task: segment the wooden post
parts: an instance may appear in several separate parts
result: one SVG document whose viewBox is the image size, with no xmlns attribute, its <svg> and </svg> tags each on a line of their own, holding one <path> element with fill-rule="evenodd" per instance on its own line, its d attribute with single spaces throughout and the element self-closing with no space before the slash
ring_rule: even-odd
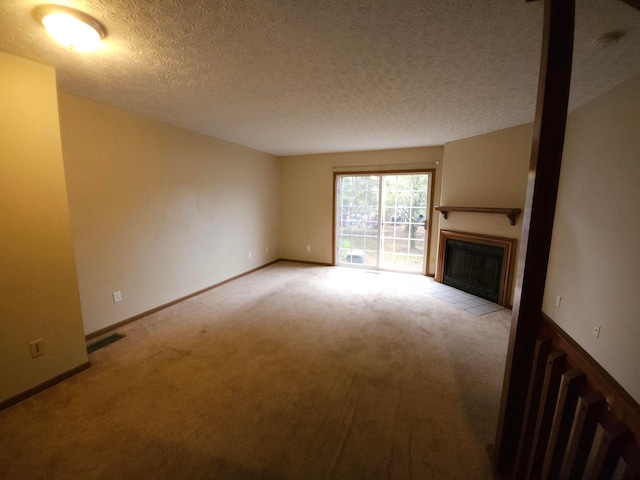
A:
<svg viewBox="0 0 640 480">
<path fill-rule="evenodd" d="M 518 443 L 523 423 L 529 377 L 541 314 L 561 164 L 569 94 L 572 59 L 575 7 L 575 0 L 545 0 L 544 13 L 544 29 L 536 114 L 520 251 L 510 335 L 494 454 L 495 470 L 499 476 L 507 478 L 511 477 L 518 448 Z"/>
</svg>

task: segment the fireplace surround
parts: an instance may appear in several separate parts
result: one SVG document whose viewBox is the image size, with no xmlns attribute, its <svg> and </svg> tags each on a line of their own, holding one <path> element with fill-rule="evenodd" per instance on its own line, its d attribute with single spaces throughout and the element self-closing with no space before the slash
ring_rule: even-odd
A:
<svg viewBox="0 0 640 480">
<path fill-rule="evenodd" d="M 459 231 L 441 230 L 438 247 L 438 261 L 435 280 L 475 295 L 489 300 L 506 307 L 510 307 L 510 297 L 517 240 L 513 239 Z"/>
</svg>

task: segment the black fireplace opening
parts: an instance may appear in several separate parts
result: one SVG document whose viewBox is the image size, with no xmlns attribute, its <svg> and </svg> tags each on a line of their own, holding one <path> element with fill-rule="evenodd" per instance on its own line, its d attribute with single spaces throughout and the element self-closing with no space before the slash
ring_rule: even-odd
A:
<svg viewBox="0 0 640 480">
<path fill-rule="evenodd" d="M 444 267 L 443 272 L 443 283 L 477 296 L 497 303 L 499 298 L 502 269 L 505 248 L 448 238 L 446 239 Z"/>
</svg>

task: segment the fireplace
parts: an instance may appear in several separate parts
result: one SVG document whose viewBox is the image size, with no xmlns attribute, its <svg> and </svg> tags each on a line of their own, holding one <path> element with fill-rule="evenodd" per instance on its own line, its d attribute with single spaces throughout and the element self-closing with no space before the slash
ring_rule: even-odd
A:
<svg viewBox="0 0 640 480">
<path fill-rule="evenodd" d="M 503 306 L 509 306 L 511 288 L 511 281 L 516 240 L 507 238 L 490 236 L 470 233 L 441 230 L 440 234 L 438 264 L 435 280 L 499 304 Z"/>
</svg>

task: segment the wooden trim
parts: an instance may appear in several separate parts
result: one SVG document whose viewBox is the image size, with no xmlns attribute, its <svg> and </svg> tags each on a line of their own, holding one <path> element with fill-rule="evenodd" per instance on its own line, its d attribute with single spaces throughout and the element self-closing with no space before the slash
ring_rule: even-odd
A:
<svg viewBox="0 0 640 480">
<path fill-rule="evenodd" d="M 310 265 L 317 266 L 324 266 L 322 267 L 330 266 L 334 266 L 333 264 L 329 263 L 310 261 L 291 259 L 282 258 L 277 261 L 279 261 L 297 263 Z"/>
<path fill-rule="evenodd" d="M 164 304 L 131 317 L 99 330 L 86 335 L 84 339 L 90 340 L 135 321 L 184 301 L 208 291 L 240 278 L 267 267 L 280 261 L 280 259 L 278 259 L 230 278 L 172 301 Z"/>
<path fill-rule="evenodd" d="M 337 216 L 337 178 L 340 173 L 334 172 L 333 175 L 333 190 L 332 213 L 332 265 L 335 266 L 337 265 L 337 261 L 336 250 L 337 250 L 336 241 L 337 231 L 336 233 Z"/>
<path fill-rule="evenodd" d="M 513 470 L 494 473 L 495 478 L 516 480 L 570 478 L 611 479 L 615 469 L 617 478 L 619 464 L 625 465 L 625 478 L 640 478 L 640 433 L 639 428 L 640 406 L 587 353 L 547 317 L 541 314 L 539 336 L 536 344 L 532 368 L 527 379 L 528 391 Z"/>
<path fill-rule="evenodd" d="M 432 247 L 432 227 L 434 223 L 433 219 L 437 217 L 434 201 L 436 180 L 436 169 L 433 169 L 429 171 L 430 173 L 430 183 L 429 187 L 430 191 L 429 207 L 430 211 L 430 215 L 428 219 L 428 230 L 426 233 L 426 237 L 427 247 L 425 252 L 426 256 L 425 263 L 425 276 L 435 276 L 430 274 L 429 275 L 429 270 Z"/>
<path fill-rule="evenodd" d="M 532 364 L 542 308 L 564 142 L 572 63 L 575 16 L 575 0 L 544 0 L 544 25 L 538 94 L 528 184 L 523 219 L 519 262 L 509 342 L 495 444 L 495 469 L 501 474 L 512 475 L 518 439 L 523 425 L 528 379 Z"/>
<path fill-rule="evenodd" d="M 90 362 L 86 362 L 80 365 L 58 375 L 27 390 L 5 400 L 0 403 L 0 411 L 20 402 L 47 389 L 87 369 L 91 366 Z"/>
<path fill-rule="evenodd" d="M 419 173 L 427 173 L 435 170 L 436 169 L 426 168 L 419 168 L 391 170 L 377 170 L 343 171 L 334 171 L 334 176 L 357 176 L 380 175 L 406 174 Z"/>
<path fill-rule="evenodd" d="M 578 368 L 583 370 L 592 388 L 601 392 L 606 397 L 609 411 L 618 418 L 624 420 L 636 437 L 640 439 L 640 404 L 592 357 L 551 319 L 546 314 L 541 313 L 540 334 L 549 337 L 556 348 L 560 348 L 566 351 L 568 355 L 568 363 L 571 367 Z"/>
<path fill-rule="evenodd" d="M 509 306 L 517 240 L 508 238 L 465 232 L 446 230 L 440 230 L 438 248 L 438 256 L 436 268 L 435 280 L 442 283 L 444 278 L 444 271 L 446 239 L 454 239 L 502 248 L 504 252 L 500 283 L 500 289 L 497 303 L 502 306 Z"/>
<path fill-rule="evenodd" d="M 440 212 L 445 220 L 448 218 L 448 212 L 462 212 L 506 215 L 510 222 L 513 227 L 516 223 L 516 218 L 520 215 L 522 210 L 519 208 L 499 208 L 477 207 L 442 206 L 436 206 L 434 209 Z"/>
</svg>

